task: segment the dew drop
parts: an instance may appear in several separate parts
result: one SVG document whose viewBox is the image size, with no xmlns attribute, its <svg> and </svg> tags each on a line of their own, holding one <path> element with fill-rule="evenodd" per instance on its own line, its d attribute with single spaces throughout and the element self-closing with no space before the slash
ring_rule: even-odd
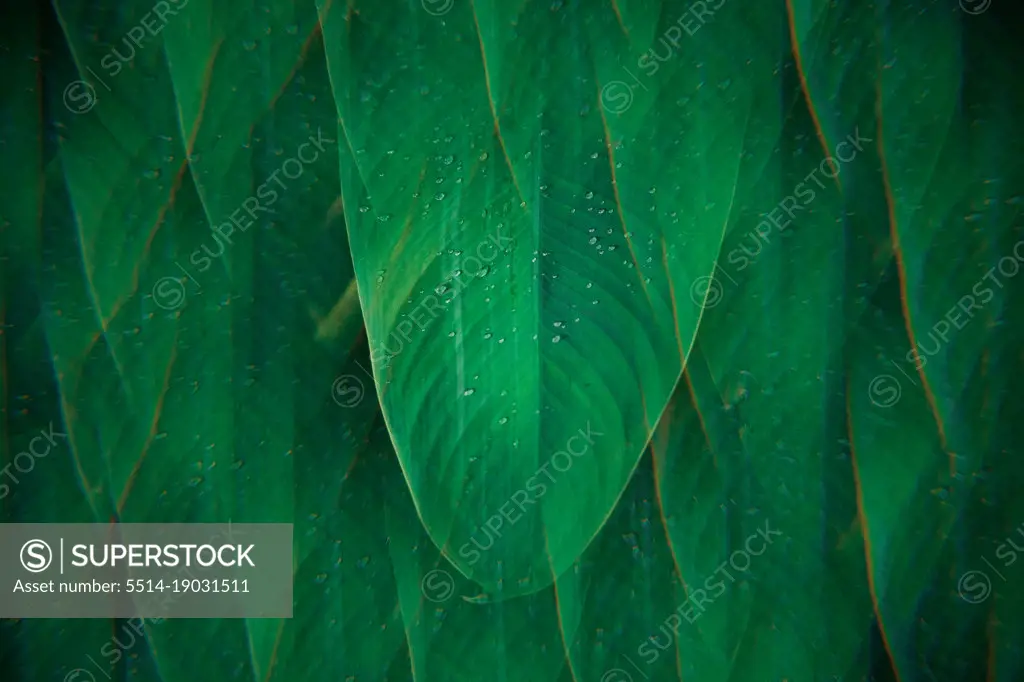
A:
<svg viewBox="0 0 1024 682">
<path fill-rule="evenodd" d="M 463 396 L 468 396 L 466 397 L 473 395 L 476 391 L 476 389 L 470 388 L 469 388 L 465 390 L 464 389 Z"/>
</svg>

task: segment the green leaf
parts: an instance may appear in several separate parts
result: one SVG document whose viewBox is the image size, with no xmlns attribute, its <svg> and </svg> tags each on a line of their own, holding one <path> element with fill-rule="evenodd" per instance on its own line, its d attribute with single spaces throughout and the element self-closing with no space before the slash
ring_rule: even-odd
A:
<svg viewBox="0 0 1024 682">
<path fill-rule="evenodd" d="M 577 558 L 613 508 L 669 396 L 693 338 L 703 302 L 688 295 L 691 284 L 711 271 L 734 200 L 744 188 L 737 176 L 741 157 L 763 164 L 776 139 L 774 131 L 748 127 L 753 112 L 777 97 L 773 72 L 786 46 L 762 41 L 785 27 L 781 4 L 753 11 L 730 4 L 715 14 L 717 24 L 672 47 L 672 57 L 631 90 L 632 107 L 609 102 L 640 56 L 672 28 L 681 35 L 679 8 L 657 2 L 557 7 L 551 14 L 526 12 L 494 2 L 459 3 L 440 19 L 409 6 L 320 4 L 343 136 L 342 171 L 346 216 L 384 413 L 426 530 L 457 567 L 496 599 L 535 591 L 549 584 Z M 532 492 L 538 474 L 582 429 L 602 433 L 557 481 L 553 474 L 543 493 Z M 495 529 L 508 505 L 523 512 L 518 522 Z"/>
<path fill-rule="evenodd" d="M 565 665 L 566 650 L 571 645 L 575 621 L 562 618 L 559 610 L 563 596 L 551 586 L 530 595 L 499 602 L 484 601 L 478 587 L 464 577 L 441 554 L 418 519 L 412 499 L 405 487 L 392 486 L 386 502 L 386 519 L 390 553 L 411 665 L 416 678 L 439 679 L 467 682 L 484 679 L 498 671 L 505 679 L 556 682 Z M 402 471 L 392 460 L 396 472 Z"/>
<path fill-rule="evenodd" d="M 1020 674 L 1019 625 L 1001 616 L 1020 604 L 1019 590 L 1001 588 L 995 603 L 972 604 L 971 575 L 999 582 L 995 553 L 1015 531 L 1024 512 L 1018 501 L 1019 472 L 1006 457 L 1016 441 L 1005 426 L 1019 420 L 1019 403 L 1012 398 L 1007 378 L 1021 362 L 1012 342 L 1024 329 L 1020 306 L 1021 289 L 1012 282 L 1024 260 L 1024 233 L 1019 226 L 1020 189 L 1024 180 L 1021 143 L 1001 132 L 1009 111 L 1020 107 L 1019 92 L 995 84 L 1011 75 L 1003 56 L 992 50 L 992 31 L 965 32 L 956 18 L 936 7 L 925 13 L 894 7 L 888 12 L 888 36 L 878 44 L 880 133 L 900 299 L 892 282 L 889 300 L 901 300 L 901 310 L 886 306 L 862 320 L 860 351 L 851 373 L 852 386 L 868 386 L 867 393 L 852 392 L 850 414 L 872 590 L 882 636 L 897 675 L 903 680 L 924 680 L 939 675 L 967 678 L 984 662 L 992 679 L 1010 679 Z M 927 78 L 925 99 L 906 98 L 906 90 Z M 963 49 L 951 52 L 937 45 L 960 41 Z"/>
<path fill-rule="evenodd" d="M 354 578 L 323 596 L 355 562 L 340 568 L 321 544 L 326 534 L 346 537 L 348 551 L 383 555 L 384 536 L 350 520 L 362 516 L 365 499 L 339 509 L 339 495 L 347 468 L 361 447 L 361 428 L 378 414 L 372 397 L 337 424 L 340 408 L 331 395 L 334 377 L 361 372 L 348 356 L 361 328 L 344 228 L 340 218 L 336 122 L 315 7 L 278 1 L 260 15 L 238 6 L 193 0 L 138 48 L 120 41 L 150 13 L 151 6 L 87 8 L 79 3 L 57 3 L 54 17 L 38 16 L 39 30 L 62 30 L 78 73 L 57 72 L 46 93 L 29 77 L 21 106 L 38 114 L 42 101 L 57 118 L 53 142 L 45 139 L 44 209 L 33 212 L 29 203 L 6 219 L 19 219 L 20 243 L 38 302 L 14 311 L 14 323 L 32 322 L 10 348 L 26 379 L 14 381 L 29 413 L 17 431 L 28 435 L 51 420 L 68 434 L 67 444 L 15 488 L 8 503 L 18 521 L 105 522 L 295 522 L 296 578 L 294 620 L 174 620 L 146 626 L 144 648 L 122 622 L 31 621 L 20 634 L 29 679 L 60 679 L 79 666 L 103 675 L 179 682 L 194 677 L 196 660 L 215 678 L 284 679 L 307 669 L 311 630 L 324 633 L 325 610 L 346 623 L 339 647 L 353 673 L 377 674 L 400 648 L 400 628 L 374 648 L 361 645 L 369 609 Z M 74 78 L 89 79 L 98 96 L 89 112 L 63 108 L 62 88 Z M 253 197 L 259 197 L 262 210 L 230 236 L 222 226 Z M 396 592 L 374 575 L 381 622 L 395 617 Z M 36 641 L 75 640 L 58 655 L 37 656 Z M 105 67 L 113 47 L 136 54 L 122 70 Z M 102 650 L 114 633 L 128 651 Z M 334 579 L 326 585 L 314 576 L 329 571 Z M 267 21 L 280 29 L 266 38 Z"/>
<path fill-rule="evenodd" d="M 692 671 L 692 658 L 680 659 L 674 647 L 676 640 L 696 641 L 672 621 L 662 630 L 675 608 L 686 599 L 665 530 L 678 519 L 662 517 L 655 483 L 656 475 L 650 447 L 641 460 L 619 503 L 597 537 L 571 571 L 562 576 L 556 584 L 562 623 L 580 624 L 571 630 L 566 626 L 566 641 L 573 641 L 567 652 L 568 666 L 563 680 L 603 679 L 607 682 L 634 679 L 675 679 Z"/>
</svg>

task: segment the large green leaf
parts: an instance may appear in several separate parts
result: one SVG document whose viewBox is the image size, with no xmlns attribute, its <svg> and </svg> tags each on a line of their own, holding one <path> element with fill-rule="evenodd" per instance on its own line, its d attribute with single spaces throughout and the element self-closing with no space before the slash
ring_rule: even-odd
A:
<svg viewBox="0 0 1024 682">
<path fill-rule="evenodd" d="M 736 196 L 744 190 L 737 177 L 741 157 L 764 165 L 777 133 L 748 126 L 754 111 L 778 99 L 775 71 L 786 46 L 772 38 L 785 28 L 784 5 L 772 2 L 755 10 L 734 3 L 716 12 L 716 23 L 680 42 L 679 5 L 653 2 L 559 4 L 548 13 L 487 1 L 456 4 L 442 19 L 396 2 L 320 5 L 344 143 L 342 178 L 348 226 L 384 413 L 419 511 L 434 542 L 493 598 L 534 592 L 565 571 L 596 533 L 620 494 L 671 392 L 693 338 L 704 301 L 689 295 L 693 281 L 710 273 Z M 659 38 L 674 54 L 633 86 L 625 109 L 618 100 L 638 58 Z M 601 434 L 584 444 L 580 432 Z M 568 459 L 567 446 L 586 454 Z"/>
</svg>

